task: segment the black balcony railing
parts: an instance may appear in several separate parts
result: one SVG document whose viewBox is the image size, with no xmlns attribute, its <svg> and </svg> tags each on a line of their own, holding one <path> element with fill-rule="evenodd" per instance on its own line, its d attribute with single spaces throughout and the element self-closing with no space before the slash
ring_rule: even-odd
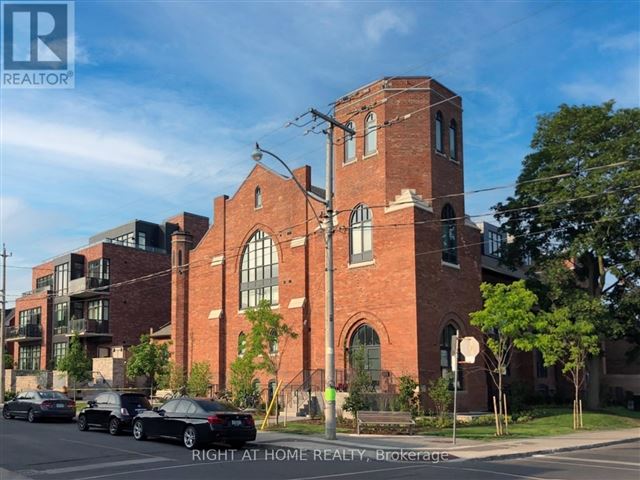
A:
<svg viewBox="0 0 640 480">
<path fill-rule="evenodd" d="M 54 326 L 54 334 L 64 334 L 68 333 L 69 328 L 68 325 L 61 324 L 63 325 L 58 325 Z"/>
<path fill-rule="evenodd" d="M 109 290 L 110 280 L 96 277 L 79 277 L 81 278 L 74 279 L 69 282 L 68 292 L 70 296 L 85 297 L 90 297 L 103 294 L 108 294 Z"/>
<path fill-rule="evenodd" d="M 70 323 L 70 331 L 73 333 L 77 332 L 79 334 L 89 333 L 90 334 L 109 334 L 109 322 L 106 320 L 82 319 L 73 319 Z"/>
<path fill-rule="evenodd" d="M 6 328 L 6 336 L 7 340 L 11 339 L 22 338 L 41 338 L 42 334 L 41 325 L 37 324 L 27 324 L 20 326 L 11 326 Z"/>
</svg>

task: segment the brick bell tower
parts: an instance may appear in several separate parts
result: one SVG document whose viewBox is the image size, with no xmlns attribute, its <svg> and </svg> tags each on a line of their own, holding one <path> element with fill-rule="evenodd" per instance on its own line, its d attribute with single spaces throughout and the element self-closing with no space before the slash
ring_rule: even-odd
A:
<svg viewBox="0 0 640 480">
<path fill-rule="evenodd" d="M 349 149 L 341 132 L 336 140 L 336 193 L 344 199 L 344 193 L 353 193 L 354 197 L 362 198 L 364 193 L 373 198 L 366 201 L 387 204 L 391 202 L 406 189 L 415 190 L 416 194 L 426 199 L 463 191 L 462 102 L 460 96 L 430 77 L 393 77 L 381 79 L 342 97 L 335 105 L 335 116 L 340 122 L 349 123 L 358 132 Z M 368 143 L 363 136 L 372 127 L 381 127 L 375 129 L 375 148 L 368 149 Z M 464 212 L 464 198 L 454 199 L 456 211 Z"/>
<path fill-rule="evenodd" d="M 476 226 L 466 219 L 464 192 L 464 163 L 462 129 L 462 100 L 458 95 L 431 77 L 390 77 L 375 81 L 344 96 L 335 103 L 335 117 L 355 130 L 357 135 L 350 140 L 341 132 L 336 133 L 334 156 L 335 160 L 335 207 L 340 227 L 335 242 L 336 322 L 338 357 L 347 369 L 347 350 L 359 325 L 367 324 L 378 334 L 380 347 L 380 368 L 398 374 L 407 373 L 414 377 L 424 391 L 431 380 L 439 377 L 449 368 L 446 348 L 448 332 L 459 330 L 462 336 L 481 336 L 469 323 L 469 313 L 482 307 L 479 289 L 481 279 L 479 242 L 480 236 Z M 462 408 L 481 409 L 486 407 L 486 380 L 483 375 L 469 371 L 464 373 L 464 386 L 458 397 Z M 364 228 L 352 236 L 350 224 L 358 225 L 360 217 L 371 223 L 370 235 Z M 350 285 L 358 285 L 360 295 L 354 296 Z M 388 293 L 388 285 L 394 285 L 393 296 Z M 379 302 L 365 301 L 372 298 L 385 300 Z M 366 235 L 367 242 L 355 242 Z"/>
<path fill-rule="evenodd" d="M 173 346 L 173 361 L 187 371 L 188 365 L 188 312 L 189 290 L 189 267 L 190 251 L 193 241 L 192 236 L 184 231 L 176 231 L 171 235 L 172 245 L 171 259 L 172 263 L 171 281 L 172 285 L 171 294 L 171 326 Z"/>
</svg>

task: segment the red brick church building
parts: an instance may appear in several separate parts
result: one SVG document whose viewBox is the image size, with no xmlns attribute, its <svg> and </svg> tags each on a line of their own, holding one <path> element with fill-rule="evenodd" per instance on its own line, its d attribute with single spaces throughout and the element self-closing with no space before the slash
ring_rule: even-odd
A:
<svg viewBox="0 0 640 480">
<path fill-rule="evenodd" d="M 353 345 L 364 345 L 367 366 L 380 389 L 389 388 L 402 374 L 412 375 L 425 390 L 429 381 L 450 370 L 450 337 L 458 328 L 463 336 L 481 336 L 469 324 L 469 313 L 481 309 L 481 232 L 465 215 L 463 184 L 464 168 L 462 98 L 429 77 L 395 77 L 374 82 L 343 97 L 335 106 L 335 117 L 357 131 L 355 138 L 344 141 L 339 133 L 335 147 L 335 324 L 337 383 L 347 382 L 348 352 Z M 242 353 L 242 338 L 250 328 L 243 312 L 265 298 L 299 335 L 287 344 L 280 376 L 286 384 L 303 373 L 324 370 L 324 240 L 313 212 L 295 182 L 257 163 L 232 197 L 220 196 L 214 200 L 214 223 L 196 246 L 188 231 L 175 232 L 172 237 L 172 281 L 171 322 L 174 359 L 187 368 L 195 362 L 209 361 L 215 386 L 225 388 L 231 363 Z M 486 372 L 470 366 L 463 370 L 459 400 L 461 409 L 485 410 L 487 401 Z M 324 190 L 311 185 L 311 168 L 304 166 L 293 170 L 316 211 L 323 212 Z M 263 388 L 271 379 L 259 378 Z"/>
</svg>

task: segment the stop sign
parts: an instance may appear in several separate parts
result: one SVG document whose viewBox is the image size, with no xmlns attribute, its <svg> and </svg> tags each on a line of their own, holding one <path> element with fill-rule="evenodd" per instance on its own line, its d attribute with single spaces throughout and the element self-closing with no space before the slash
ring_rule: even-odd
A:
<svg viewBox="0 0 640 480">
<path fill-rule="evenodd" d="M 475 357 L 479 354 L 480 350 L 480 346 L 478 340 L 474 337 L 463 337 L 460 343 L 460 352 L 464 355 L 465 359 L 465 363 L 475 363 Z"/>
</svg>

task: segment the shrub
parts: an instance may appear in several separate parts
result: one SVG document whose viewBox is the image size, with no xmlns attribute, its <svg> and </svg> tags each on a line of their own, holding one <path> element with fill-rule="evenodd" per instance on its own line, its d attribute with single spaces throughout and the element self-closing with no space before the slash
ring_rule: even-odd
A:
<svg viewBox="0 0 640 480">
<path fill-rule="evenodd" d="M 433 401 L 437 414 L 441 419 L 445 416 L 453 402 L 453 392 L 449 389 L 450 381 L 449 376 L 441 377 L 435 380 L 429 381 L 428 397 Z"/>
<path fill-rule="evenodd" d="M 416 392 L 418 385 L 416 381 L 409 375 L 402 375 L 399 380 L 399 396 L 395 399 L 393 404 L 394 410 L 406 411 L 410 411 L 415 418 L 419 412 L 419 398 Z"/>
<path fill-rule="evenodd" d="M 365 393 L 373 390 L 373 383 L 370 375 L 365 368 L 364 353 L 364 349 L 361 347 L 352 350 L 351 355 L 351 359 L 352 373 L 353 377 L 349 383 L 348 396 L 344 402 L 343 409 L 350 412 L 354 415 L 354 420 L 357 420 L 357 411 L 370 408 L 370 403 Z"/>
<path fill-rule="evenodd" d="M 169 362 L 168 368 L 159 375 L 158 382 L 158 387 L 161 389 L 166 389 L 170 390 L 174 393 L 184 393 L 186 386 L 186 376 L 183 368 L 173 362 Z"/>
<path fill-rule="evenodd" d="M 187 391 L 190 396 L 198 397 L 207 395 L 207 393 L 210 383 L 211 374 L 209 364 L 208 362 L 195 362 L 192 366 L 189 378 L 187 382 Z"/>
<path fill-rule="evenodd" d="M 495 416 L 493 415 L 482 415 L 472 419 L 471 424 L 471 425 L 484 426 L 495 425 Z"/>
</svg>

